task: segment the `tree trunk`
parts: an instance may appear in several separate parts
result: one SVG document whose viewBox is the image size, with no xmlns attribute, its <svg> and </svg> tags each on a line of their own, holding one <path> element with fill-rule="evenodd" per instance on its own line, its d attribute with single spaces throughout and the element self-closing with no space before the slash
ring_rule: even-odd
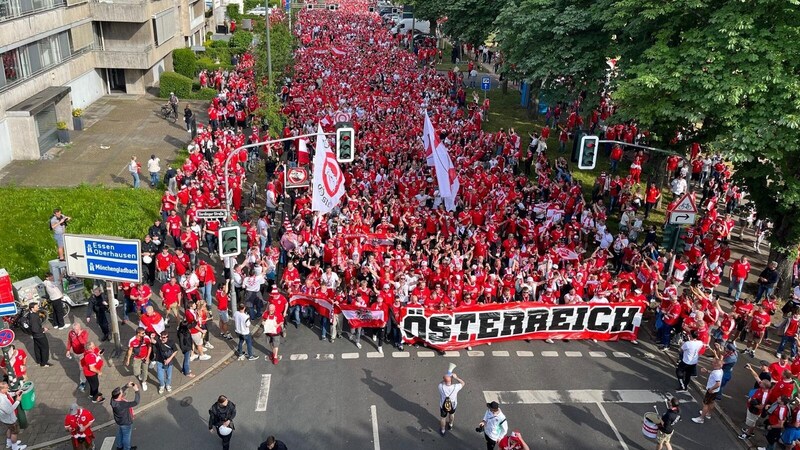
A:
<svg viewBox="0 0 800 450">
<path fill-rule="evenodd" d="M 776 261 L 778 264 L 777 270 L 780 277 L 774 293 L 779 298 L 785 299 L 790 297 L 792 288 L 793 274 L 793 265 L 795 260 L 795 256 L 793 250 L 798 248 L 798 242 L 788 242 L 792 219 L 786 215 L 779 215 L 775 214 L 775 219 L 772 238 L 770 240 L 773 244 L 770 248 L 769 261 Z"/>
</svg>

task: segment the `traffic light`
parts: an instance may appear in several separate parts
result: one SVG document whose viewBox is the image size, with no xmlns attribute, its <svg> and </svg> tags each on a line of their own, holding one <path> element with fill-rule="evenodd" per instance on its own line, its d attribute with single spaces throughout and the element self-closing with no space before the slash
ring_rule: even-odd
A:
<svg viewBox="0 0 800 450">
<path fill-rule="evenodd" d="M 585 135 L 581 137 L 579 151 L 578 168 L 582 170 L 590 170 L 595 169 L 599 144 L 599 139 L 597 136 Z"/>
<path fill-rule="evenodd" d="M 238 256 L 241 252 L 241 232 L 239 226 L 231 226 L 227 227 L 220 228 L 219 253 L 221 258 L 232 257 Z"/>
<path fill-rule="evenodd" d="M 336 149 L 337 161 L 346 163 L 354 161 L 354 150 L 355 138 L 354 129 L 349 127 L 344 127 L 336 130 Z"/>
</svg>

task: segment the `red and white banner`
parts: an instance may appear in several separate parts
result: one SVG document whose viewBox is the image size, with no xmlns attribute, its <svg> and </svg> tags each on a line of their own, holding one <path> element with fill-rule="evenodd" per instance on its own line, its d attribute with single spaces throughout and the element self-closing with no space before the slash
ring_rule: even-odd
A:
<svg viewBox="0 0 800 450">
<path fill-rule="evenodd" d="M 395 243 L 395 238 L 392 234 L 386 233 L 341 233 L 336 236 L 346 240 L 358 240 L 362 245 L 362 249 L 365 251 L 385 251 L 391 249 Z"/>
<path fill-rule="evenodd" d="M 636 339 L 645 307 L 645 303 L 616 303 L 612 304 L 590 303 L 575 305 L 548 305 L 533 302 L 519 303 L 515 302 L 504 304 L 484 304 L 461 307 L 457 310 L 442 312 L 421 308 L 402 308 L 400 321 L 403 340 L 408 343 L 422 343 L 439 350 L 454 350 L 494 342 L 528 339 L 570 339 L 574 340 L 595 339 L 604 341 L 631 340 Z"/>
<path fill-rule="evenodd" d="M 323 132 L 321 124 L 318 128 L 316 139 L 316 147 L 313 161 L 312 196 L 312 210 L 322 212 L 323 214 L 328 213 L 338 205 L 345 192 L 345 179 L 343 173 L 326 137 Z"/>
<path fill-rule="evenodd" d="M 352 116 L 351 113 L 346 112 L 342 111 L 336 111 L 333 115 L 333 119 L 335 123 L 343 123 L 350 122 Z"/>
<path fill-rule="evenodd" d="M 455 210 L 455 199 L 460 188 L 460 184 L 457 171 L 451 160 L 447 149 L 433 128 L 429 118 L 426 112 L 423 130 L 423 143 L 425 147 L 426 165 L 434 165 L 439 190 L 439 194 L 443 200 L 447 211 L 451 211 Z"/>
<path fill-rule="evenodd" d="M 312 306 L 321 316 L 330 317 L 333 309 L 333 304 L 329 299 L 321 297 L 302 294 L 292 294 L 289 300 L 289 305 L 292 306 L 298 305 L 303 306 Z"/>
<path fill-rule="evenodd" d="M 373 310 L 350 305 L 342 305 L 341 309 L 344 316 L 348 321 L 349 325 L 353 328 L 378 328 L 386 326 L 386 318 L 383 310 Z"/>
<path fill-rule="evenodd" d="M 336 47 L 331 47 L 331 52 L 339 56 L 343 56 L 347 54 L 346 52 Z"/>
</svg>

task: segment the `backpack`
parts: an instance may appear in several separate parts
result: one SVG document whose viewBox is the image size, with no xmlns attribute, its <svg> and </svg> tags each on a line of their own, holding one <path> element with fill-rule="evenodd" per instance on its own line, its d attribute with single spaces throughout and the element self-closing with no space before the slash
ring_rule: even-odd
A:
<svg viewBox="0 0 800 450">
<path fill-rule="evenodd" d="M 52 224 L 52 220 L 55 216 L 56 215 L 51 215 L 48 219 L 47 223 L 47 227 L 49 232 L 53 232 Z"/>
<path fill-rule="evenodd" d="M 32 334 L 30 318 L 31 311 L 27 311 L 22 313 L 17 320 L 17 325 L 21 328 L 24 333 L 28 334 Z"/>
<path fill-rule="evenodd" d="M 442 407 L 443 411 L 447 412 L 448 413 L 452 413 L 454 410 L 452 402 L 449 396 L 446 396 L 444 400 Z"/>
</svg>

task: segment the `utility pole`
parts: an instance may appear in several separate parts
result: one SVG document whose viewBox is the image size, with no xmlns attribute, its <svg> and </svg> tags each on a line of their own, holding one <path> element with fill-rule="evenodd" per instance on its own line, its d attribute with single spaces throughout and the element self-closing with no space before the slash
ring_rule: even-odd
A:
<svg viewBox="0 0 800 450">
<path fill-rule="evenodd" d="M 270 29 L 270 15 L 269 4 L 268 0 L 265 0 L 266 16 L 266 44 L 267 48 L 268 70 L 268 81 L 270 85 L 274 85 L 274 81 L 272 77 L 272 63 L 271 52 Z"/>
</svg>

